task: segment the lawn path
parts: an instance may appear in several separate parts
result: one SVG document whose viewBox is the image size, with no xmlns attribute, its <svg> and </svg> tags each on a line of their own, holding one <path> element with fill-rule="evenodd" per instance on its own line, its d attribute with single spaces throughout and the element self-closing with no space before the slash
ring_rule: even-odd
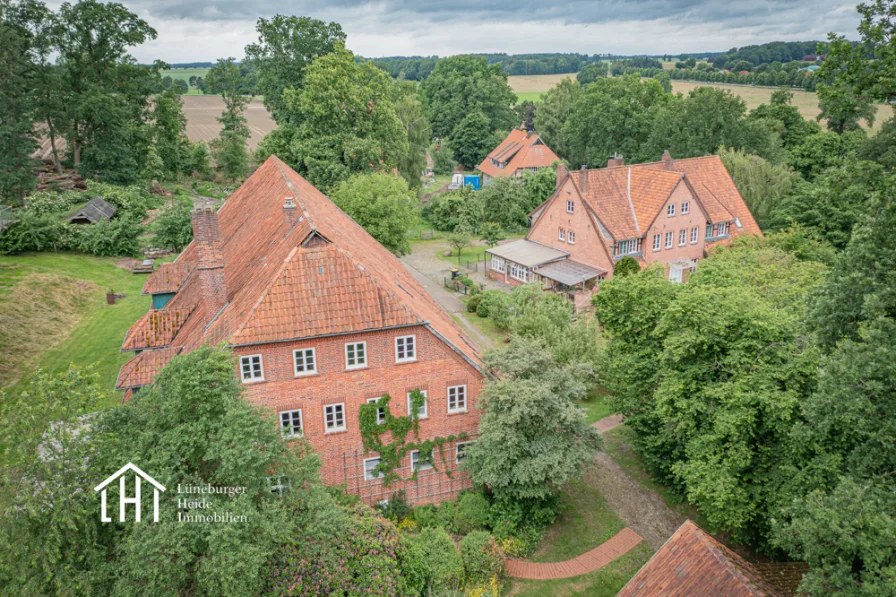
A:
<svg viewBox="0 0 896 597">
<path fill-rule="evenodd" d="M 537 580 L 548 580 L 569 578 L 589 573 L 600 569 L 619 557 L 627 553 L 641 542 L 642 538 L 630 528 L 625 528 L 604 543 L 580 556 L 563 562 L 551 563 L 535 563 L 524 560 L 506 559 L 506 569 L 508 576 L 515 578 Z"/>
</svg>

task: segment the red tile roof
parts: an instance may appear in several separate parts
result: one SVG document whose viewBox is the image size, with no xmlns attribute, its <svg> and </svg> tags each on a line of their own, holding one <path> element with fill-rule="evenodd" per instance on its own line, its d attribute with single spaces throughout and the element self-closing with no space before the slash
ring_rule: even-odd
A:
<svg viewBox="0 0 896 597">
<path fill-rule="evenodd" d="M 123 365 L 119 373 L 115 388 L 119 390 L 139 387 L 150 384 L 163 368 L 182 349 L 169 347 L 156 350 L 145 350 Z"/>
<path fill-rule="evenodd" d="M 160 310 L 151 310 L 129 328 L 122 346 L 122 351 L 137 350 L 152 348 L 157 348 L 169 345 L 195 308 L 191 306 L 183 309 L 171 308 Z"/>
<path fill-rule="evenodd" d="M 196 307 L 170 345 L 190 350 L 204 343 L 239 345 L 273 342 L 407 325 L 426 325 L 475 367 L 481 366 L 478 347 L 401 264 L 398 259 L 313 186 L 276 157 L 269 158 L 218 210 L 228 302 L 218 313 L 208 313 L 200 297 L 199 276 L 190 276 L 164 310 Z M 298 218 L 292 225 L 283 214 L 284 198 L 291 197 L 298 208 Z M 195 264 L 199 258 L 195 241 L 179 257 L 177 263 Z"/>
<path fill-rule="evenodd" d="M 196 263 L 179 262 L 163 263 L 146 281 L 143 287 L 142 294 L 172 293 L 177 292 L 194 268 Z"/>
<path fill-rule="evenodd" d="M 656 597 L 781 597 L 781 593 L 764 578 L 751 564 L 704 532 L 691 521 L 686 521 L 652 557 L 617 595 L 617 597 L 630 597 L 635 596 Z"/>
<path fill-rule="evenodd" d="M 547 167 L 559 159 L 554 152 L 543 143 L 538 135 L 522 129 L 514 129 L 483 161 L 477 169 L 491 177 L 511 176 L 519 169 Z M 492 159 L 506 163 L 503 169 L 491 164 Z"/>
</svg>

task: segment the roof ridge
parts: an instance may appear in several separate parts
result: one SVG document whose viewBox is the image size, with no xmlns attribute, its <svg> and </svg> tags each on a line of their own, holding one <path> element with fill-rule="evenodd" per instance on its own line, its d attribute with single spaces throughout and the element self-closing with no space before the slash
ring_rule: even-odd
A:
<svg viewBox="0 0 896 597">
<path fill-rule="evenodd" d="M 639 237 L 642 235 L 635 210 L 634 205 L 632 201 L 631 194 L 631 177 L 632 169 L 630 165 L 627 174 L 626 196 L 629 204 L 630 209 L 635 226 L 636 231 Z"/>
<path fill-rule="evenodd" d="M 304 201 L 301 200 L 299 196 L 298 190 L 289 178 L 283 167 L 285 164 L 276 156 L 272 154 L 268 160 L 273 160 L 288 189 L 292 192 L 293 200 L 300 205 L 304 216 L 311 230 L 320 234 L 319 230 L 311 216 Z"/>
<path fill-rule="evenodd" d="M 756 587 L 750 581 L 734 564 L 733 560 L 726 555 L 718 546 L 725 547 L 713 537 L 694 524 L 692 531 L 696 532 L 700 541 L 733 578 L 739 582 L 753 594 L 758 595 Z M 750 565 L 744 558 L 743 563 Z"/>
</svg>

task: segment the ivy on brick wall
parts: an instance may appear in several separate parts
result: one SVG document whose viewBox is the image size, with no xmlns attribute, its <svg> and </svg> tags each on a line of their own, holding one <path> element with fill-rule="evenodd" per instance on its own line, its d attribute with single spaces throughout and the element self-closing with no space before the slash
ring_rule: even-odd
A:
<svg viewBox="0 0 896 597">
<path fill-rule="evenodd" d="M 410 416 L 393 416 L 389 408 L 390 397 L 387 393 L 377 400 L 362 404 L 359 417 L 362 440 L 365 450 L 379 453 L 380 463 L 372 473 L 382 476 L 384 485 L 388 486 L 391 482 L 400 478 L 395 470 L 399 468 L 402 459 L 409 453 L 415 450 L 419 451 L 418 467 L 429 464 L 437 471 L 434 453 L 438 450 L 440 463 L 444 465 L 446 461 L 443 449 L 444 444 L 469 438 L 466 433 L 444 437 L 438 437 L 419 441 L 419 410 L 425 405 L 426 397 L 418 389 L 410 393 Z M 415 441 L 408 441 L 408 434 L 412 432 Z M 418 471 L 414 469 L 412 479 L 416 480 Z M 387 444 L 384 438 L 389 433 L 391 437 Z M 379 413 L 381 409 L 385 415 L 380 421 Z M 452 472 L 445 467 L 445 472 L 449 477 Z"/>
</svg>

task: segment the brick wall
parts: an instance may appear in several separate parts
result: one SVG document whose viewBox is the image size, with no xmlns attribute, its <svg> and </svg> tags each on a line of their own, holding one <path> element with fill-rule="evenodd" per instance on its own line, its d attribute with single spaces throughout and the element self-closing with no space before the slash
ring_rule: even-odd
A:
<svg viewBox="0 0 896 597">
<path fill-rule="evenodd" d="M 426 390 L 428 417 L 419 422 L 419 440 L 465 433 L 473 437 L 478 429 L 479 413 L 475 406 L 482 386 L 482 376 L 475 368 L 423 326 L 412 327 L 265 345 L 235 347 L 234 352 L 239 356 L 261 354 L 264 371 L 264 381 L 245 383 L 246 397 L 254 403 L 268 407 L 277 412 L 301 409 L 305 437 L 320 454 L 322 460 L 321 475 L 326 484 L 346 484 L 347 488 L 371 503 L 383 499 L 399 489 L 405 489 L 412 504 L 436 502 L 453 497 L 461 490 L 470 486 L 469 478 L 460 473 L 447 476 L 444 469 L 454 469 L 453 444 L 443 447 L 448 464 L 442 466 L 436 453 L 436 470 L 419 473 L 416 480 L 411 479 L 409 457 L 403 458 L 401 475 L 406 479 L 384 488 L 380 480 L 364 481 L 362 460 L 377 455 L 364 453 L 358 418 L 360 407 L 369 398 L 391 395 L 390 410 L 395 416 L 408 416 L 407 393 L 415 389 Z M 315 348 L 317 374 L 296 377 L 294 369 L 293 350 Z M 324 420 L 324 406 L 338 403 L 345 404 L 346 430 L 326 433 Z M 346 370 L 345 343 L 366 341 L 367 368 Z M 396 364 L 395 337 L 416 335 L 417 356 L 414 362 Z M 448 413 L 448 386 L 466 385 L 467 408 L 465 413 Z M 407 441 L 415 441 L 411 432 Z"/>
<path fill-rule="evenodd" d="M 646 232 L 642 246 L 644 258 L 648 265 L 659 262 L 665 264 L 680 259 L 698 259 L 703 258 L 706 218 L 697 201 L 692 195 L 686 184 L 681 183 L 672 193 L 655 220 Z M 653 238 L 655 234 L 661 234 L 660 251 L 653 251 Z M 667 232 L 673 232 L 673 246 L 670 250 L 666 248 L 665 236 Z M 679 245 L 679 234 L 682 229 L 686 230 L 686 241 L 684 246 Z M 691 244 L 691 231 L 694 227 L 698 228 L 696 243 Z M 685 215 L 681 214 L 683 202 L 689 202 L 689 213 Z M 675 215 L 670 217 L 667 213 L 669 204 L 675 204 Z"/>
</svg>

